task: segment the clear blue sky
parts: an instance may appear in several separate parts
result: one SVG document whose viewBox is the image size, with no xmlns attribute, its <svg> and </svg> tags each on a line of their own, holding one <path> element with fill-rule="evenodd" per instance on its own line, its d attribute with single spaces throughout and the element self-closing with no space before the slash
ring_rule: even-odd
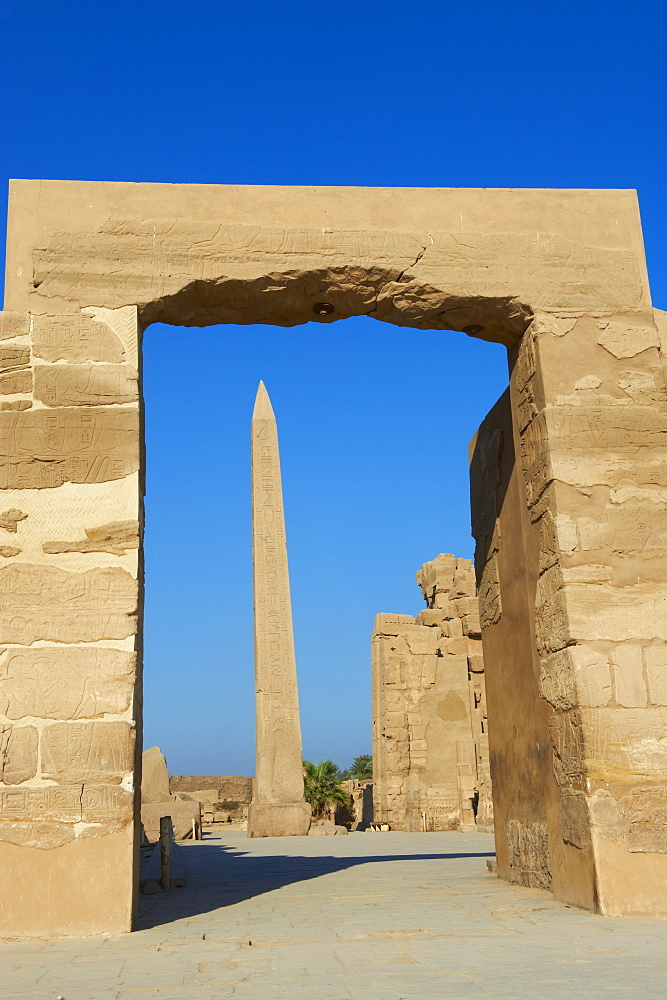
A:
<svg viewBox="0 0 667 1000">
<path fill-rule="evenodd" d="M 665 4 L 657 2 L 479 3 L 314 2 L 117 2 L 113 5 L 7 0 L 0 11 L 2 136 L 0 170 L 3 177 L 221 183 L 412 186 L 638 188 L 654 303 L 667 309 L 665 165 L 667 161 Z M 145 738 L 164 747 L 172 772 L 253 773 L 254 763 L 248 439 L 254 392 L 261 377 L 272 395 L 281 441 L 305 754 L 315 760 L 330 756 L 342 765 L 370 748 L 370 632 L 376 611 L 415 612 L 422 606 L 413 571 L 442 550 L 470 556 L 466 443 L 507 382 L 504 350 L 452 333 L 419 333 L 360 318 L 329 326 L 181 329 L 154 325 L 146 334 L 145 367 L 148 450 Z"/>
</svg>

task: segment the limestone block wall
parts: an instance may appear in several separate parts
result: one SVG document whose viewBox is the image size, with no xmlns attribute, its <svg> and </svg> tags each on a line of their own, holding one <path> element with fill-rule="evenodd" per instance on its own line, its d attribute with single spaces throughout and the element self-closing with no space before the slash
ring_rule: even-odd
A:
<svg viewBox="0 0 667 1000">
<path fill-rule="evenodd" d="M 132 881 L 126 875 L 134 866 L 134 818 L 137 773 L 135 740 L 140 711 L 136 661 L 140 595 L 139 551 L 141 508 L 137 314 L 134 306 L 117 309 L 84 309 L 66 313 L 0 313 L 0 710 L 0 934 L 80 934 L 94 926 L 111 932 L 129 927 L 133 905 Z M 69 892 L 73 870 L 77 873 L 77 899 Z"/>
<path fill-rule="evenodd" d="M 423 566 L 416 576 L 428 607 L 419 616 L 379 614 L 376 618 L 372 642 L 373 710 L 374 821 L 388 823 L 395 829 L 411 831 L 492 828 L 493 818 L 489 772 L 484 671 L 474 574 L 471 561 L 444 554 Z"/>
</svg>

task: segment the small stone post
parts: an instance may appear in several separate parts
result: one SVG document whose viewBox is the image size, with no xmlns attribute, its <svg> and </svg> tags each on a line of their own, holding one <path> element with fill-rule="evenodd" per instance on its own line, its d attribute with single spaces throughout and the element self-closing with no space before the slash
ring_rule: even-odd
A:
<svg viewBox="0 0 667 1000">
<path fill-rule="evenodd" d="M 160 837 L 159 841 L 160 847 L 161 873 L 161 885 L 164 892 L 171 888 L 171 857 L 172 835 L 172 825 L 170 816 L 160 817 Z"/>
</svg>

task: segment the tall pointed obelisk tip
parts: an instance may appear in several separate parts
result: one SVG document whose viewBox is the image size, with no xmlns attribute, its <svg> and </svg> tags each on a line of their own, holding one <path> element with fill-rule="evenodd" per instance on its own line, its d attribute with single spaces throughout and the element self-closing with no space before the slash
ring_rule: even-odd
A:
<svg viewBox="0 0 667 1000">
<path fill-rule="evenodd" d="M 273 410 L 270 399 L 263 381 L 260 381 L 258 387 L 252 417 L 253 420 L 258 419 L 275 419 Z"/>
</svg>

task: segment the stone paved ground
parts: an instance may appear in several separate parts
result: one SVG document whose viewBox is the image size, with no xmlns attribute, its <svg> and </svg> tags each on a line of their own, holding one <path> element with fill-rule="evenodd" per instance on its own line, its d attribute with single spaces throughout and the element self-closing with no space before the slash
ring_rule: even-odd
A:
<svg viewBox="0 0 667 1000">
<path fill-rule="evenodd" d="M 140 931 L 118 938 L 0 944 L 0 999 L 65 1000 L 294 1000 L 504 1000 L 662 1000 L 667 997 L 667 923 L 658 920 L 612 921 L 556 904 L 546 892 L 507 886 L 487 871 L 486 860 L 493 852 L 490 835 L 445 834 L 359 833 L 345 837 L 249 840 L 239 831 L 183 846 L 189 887 L 142 898 Z"/>
</svg>

